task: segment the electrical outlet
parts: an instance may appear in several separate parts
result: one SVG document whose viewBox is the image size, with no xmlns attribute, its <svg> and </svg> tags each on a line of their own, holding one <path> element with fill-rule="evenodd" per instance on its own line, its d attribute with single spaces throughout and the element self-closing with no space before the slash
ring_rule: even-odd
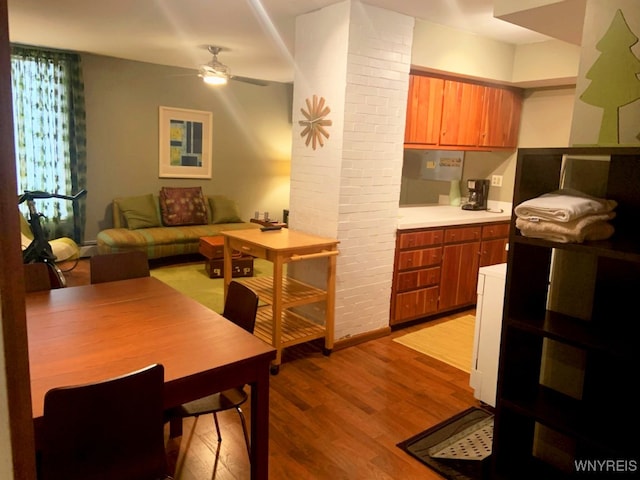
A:
<svg viewBox="0 0 640 480">
<path fill-rule="evenodd" d="M 500 187 L 502 186 L 503 175 L 492 175 L 491 184 L 491 186 Z"/>
</svg>

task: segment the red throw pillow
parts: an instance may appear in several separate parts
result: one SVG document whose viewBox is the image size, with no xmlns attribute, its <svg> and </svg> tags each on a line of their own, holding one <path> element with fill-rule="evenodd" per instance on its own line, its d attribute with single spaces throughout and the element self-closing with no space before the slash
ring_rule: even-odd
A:
<svg viewBox="0 0 640 480">
<path fill-rule="evenodd" d="M 208 223 L 206 206 L 204 197 L 201 187 L 162 187 L 160 193 L 160 204 L 163 224 L 167 226 L 192 225 L 204 224 Z"/>
</svg>

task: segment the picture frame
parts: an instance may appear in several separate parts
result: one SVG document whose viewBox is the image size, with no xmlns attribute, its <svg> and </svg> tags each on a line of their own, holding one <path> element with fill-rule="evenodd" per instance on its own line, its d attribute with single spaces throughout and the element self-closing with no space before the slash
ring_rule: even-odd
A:
<svg viewBox="0 0 640 480">
<path fill-rule="evenodd" d="M 206 179 L 212 178 L 212 112 L 160 106 L 159 111 L 159 178 L 183 178 Z"/>
</svg>

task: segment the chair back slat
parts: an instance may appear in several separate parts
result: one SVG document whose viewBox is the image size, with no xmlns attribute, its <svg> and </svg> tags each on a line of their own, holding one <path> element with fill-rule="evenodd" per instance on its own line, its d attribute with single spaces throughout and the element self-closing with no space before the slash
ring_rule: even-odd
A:
<svg viewBox="0 0 640 480">
<path fill-rule="evenodd" d="M 251 333 L 253 333 L 255 325 L 258 303 L 258 295 L 251 289 L 242 283 L 235 281 L 231 281 L 228 286 L 227 295 L 224 306 L 222 316 Z"/>
<path fill-rule="evenodd" d="M 150 276 L 150 272 L 147 254 L 142 251 L 130 251 L 126 252 L 112 253 L 109 254 L 95 255 L 90 258 L 90 280 L 91 284 L 122 280 Z"/>
</svg>

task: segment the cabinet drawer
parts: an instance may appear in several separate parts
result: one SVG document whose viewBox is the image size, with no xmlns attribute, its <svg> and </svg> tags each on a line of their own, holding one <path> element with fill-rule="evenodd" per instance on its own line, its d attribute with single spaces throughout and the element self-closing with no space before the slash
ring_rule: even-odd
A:
<svg viewBox="0 0 640 480">
<path fill-rule="evenodd" d="M 459 242 L 476 240 L 480 239 L 481 235 L 481 226 L 475 227 L 464 227 L 458 228 L 446 229 L 444 233 L 444 243 L 452 243 Z"/>
<path fill-rule="evenodd" d="M 239 240 L 231 238 L 230 240 L 230 244 L 233 250 L 239 251 L 244 255 L 248 255 L 259 258 L 265 259 L 267 255 L 266 253 L 266 249 L 262 247 L 249 244 Z"/>
<path fill-rule="evenodd" d="M 433 248 L 410 251 L 400 252 L 398 256 L 398 271 L 409 269 L 439 264 L 442 257 L 442 246 Z"/>
<path fill-rule="evenodd" d="M 504 223 L 502 224 L 487 225 L 482 227 L 482 239 L 500 238 L 509 236 L 510 223 Z"/>
<path fill-rule="evenodd" d="M 436 312 L 437 308 L 438 292 L 439 288 L 436 286 L 429 288 L 398 294 L 396 298 L 395 311 L 395 320 L 396 322 L 424 316 Z"/>
<path fill-rule="evenodd" d="M 404 249 L 432 245 L 441 244 L 443 237 L 443 230 L 430 230 L 426 231 L 423 231 L 404 233 L 399 234 L 399 248 Z"/>
<path fill-rule="evenodd" d="M 440 267 L 426 269 L 407 272 L 398 274 L 396 285 L 398 291 L 402 291 L 439 284 L 440 278 Z"/>
</svg>

